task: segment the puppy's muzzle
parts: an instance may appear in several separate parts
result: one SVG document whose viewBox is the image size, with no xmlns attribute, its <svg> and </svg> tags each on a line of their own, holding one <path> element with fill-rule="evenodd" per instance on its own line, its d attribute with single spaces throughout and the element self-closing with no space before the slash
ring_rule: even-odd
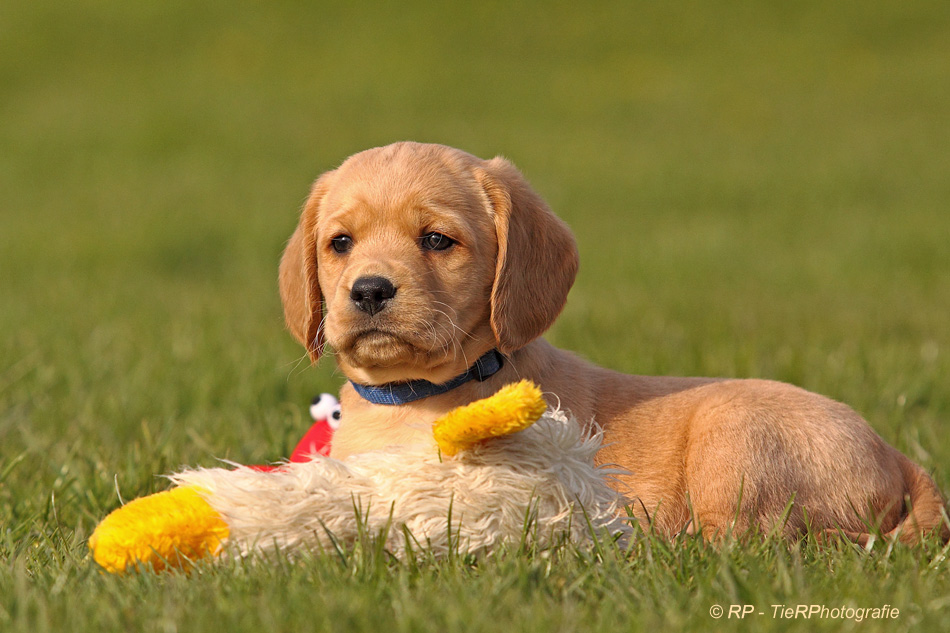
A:
<svg viewBox="0 0 950 633">
<path fill-rule="evenodd" d="M 380 276 L 359 277 L 351 287 L 350 297 L 358 309 L 373 316 L 385 308 L 387 303 L 395 296 L 397 290 L 390 280 Z"/>
</svg>

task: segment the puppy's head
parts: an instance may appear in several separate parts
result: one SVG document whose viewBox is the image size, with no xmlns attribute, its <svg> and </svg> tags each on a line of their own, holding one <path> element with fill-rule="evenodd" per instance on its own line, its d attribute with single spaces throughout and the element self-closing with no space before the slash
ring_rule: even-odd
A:
<svg viewBox="0 0 950 633">
<path fill-rule="evenodd" d="M 280 262 L 280 290 L 288 327 L 316 362 L 326 342 L 336 351 L 338 364 L 350 379 L 367 385 L 422 378 L 440 384 L 463 372 L 480 356 L 494 347 L 507 354 L 532 341 L 551 325 L 563 307 L 578 267 L 576 246 L 569 230 L 531 189 L 516 168 L 500 157 L 486 162 L 459 150 L 437 145 L 400 143 L 359 153 L 317 180 Z"/>
</svg>

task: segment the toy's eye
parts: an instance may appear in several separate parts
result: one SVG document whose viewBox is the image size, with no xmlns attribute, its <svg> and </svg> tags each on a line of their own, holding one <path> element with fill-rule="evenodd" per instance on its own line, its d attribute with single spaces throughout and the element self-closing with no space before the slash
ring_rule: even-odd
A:
<svg viewBox="0 0 950 633">
<path fill-rule="evenodd" d="M 446 250 L 456 243 L 455 241 L 443 234 L 436 232 L 432 232 L 425 235 L 420 238 L 421 247 L 427 250 L 438 251 Z"/>
<path fill-rule="evenodd" d="M 330 394 L 323 393 L 313 399 L 309 411 L 311 416 L 314 421 L 326 420 L 334 430 L 339 424 L 340 412 L 341 408 L 336 398 Z"/>
<path fill-rule="evenodd" d="M 341 411 L 338 406 L 331 414 L 327 419 L 327 422 L 332 429 L 335 430 L 339 428 L 341 419 Z"/>
<path fill-rule="evenodd" d="M 351 237 L 347 235 L 339 235 L 331 239 L 331 245 L 335 252 L 343 254 L 349 252 L 353 246 L 353 241 Z"/>
</svg>

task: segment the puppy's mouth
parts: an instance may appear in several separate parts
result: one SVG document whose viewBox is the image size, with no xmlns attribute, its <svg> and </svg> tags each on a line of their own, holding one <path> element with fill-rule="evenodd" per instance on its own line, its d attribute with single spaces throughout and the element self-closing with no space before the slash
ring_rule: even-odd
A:
<svg viewBox="0 0 950 633">
<path fill-rule="evenodd" d="M 425 350 L 404 334 L 380 327 L 374 327 L 349 331 L 332 343 L 337 352 L 351 364 L 358 367 L 386 367 L 401 363 L 418 360 L 422 356 L 428 356 L 427 350 Z"/>
<path fill-rule="evenodd" d="M 409 345 L 413 344 L 402 335 L 385 328 L 374 327 L 352 332 L 347 338 L 348 347 L 353 347 L 379 345 L 390 345 L 394 343 Z"/>
</svg>

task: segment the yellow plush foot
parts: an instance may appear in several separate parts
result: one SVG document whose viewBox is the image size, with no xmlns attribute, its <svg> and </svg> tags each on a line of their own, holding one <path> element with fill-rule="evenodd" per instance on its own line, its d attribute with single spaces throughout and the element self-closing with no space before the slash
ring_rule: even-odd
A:
<svg viewBox="0 0 950 633">
<path fill-rule="evenodd" d="M 504 387 L 492 396 L 455 409 L 437 420 L 433 425 L 433 434 L 443 455 L 451 456 L 484 440 L 514 433 L 529 427 L 546 411 L 546 404 L 539 388 L 530 381 L 523 380 Z"/>
<path fill-rule="evenodd" d="M 214 510 L 194 487 L 183 486 L 134 500 L 110 513 L 97 527 L 89 540 L 89 546 L 97 563 L 111 573 L 121 573 L 137 566 L 151 564 L 156 571 L 168 567 L 186 569 L 192 561 L 218 553 L 229 534 L 229 529 L 223 518 Z"/>
</svg>

